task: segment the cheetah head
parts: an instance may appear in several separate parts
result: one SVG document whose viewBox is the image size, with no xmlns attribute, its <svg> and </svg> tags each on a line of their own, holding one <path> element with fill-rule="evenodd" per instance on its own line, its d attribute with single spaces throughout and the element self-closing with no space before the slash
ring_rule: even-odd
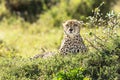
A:
<svg viewBox="0 0 120 80">
<path fill-rule="evenodd" d="M 67 21 L 63 23 L 64 33 L 69 36 L 72 37 L 76 36 L 74 35 L 79 35 L 80 33 L 80 27 L 82 23 L 82 20 L 81 22 L 77 20 L 67 20 Z"/>
</svg>

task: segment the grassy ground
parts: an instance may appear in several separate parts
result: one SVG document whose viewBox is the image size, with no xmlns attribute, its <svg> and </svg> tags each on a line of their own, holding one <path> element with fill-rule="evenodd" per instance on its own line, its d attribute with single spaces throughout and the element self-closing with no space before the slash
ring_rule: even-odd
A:
<svg viewBox="0 0 120 80">
<path fill-rule="evenodd" d="M 12 80 L 37 80 L 38 78 L 41 80 L 47 79 L 47 80 L 51 79 L 56 78 L 55 80 L 58 80 L 59 76 L 60 75 L 61 75 L 61 71 L 66 70 L 68 71 L 67 75 L 68 73 L 76 74 L 76 73 L 69 72 L 71 70 L 71 69 L 75 69 L 75 71 L 80 70 L 74 68 L 80 68 L 84 67 L 84 69 L 89 69 L 85 66 L 86 64 L 86 62 L 81 62 L 84 60 L 88 60 L 90 56 L 88 55 L 96 55 L 93 49 L 91 48 L 90 47 L 90 51 L 94 52 L 92 54 L 82 55 L 83 54 L 77 55 L 72 55 L 64 57 L 64 60 L 62 56 L 58 56 L 52 59 L 50 58 L 47 59 L 49 60 L 39 59 L 31 61 L 29 58 L 32 57 L 37 54 L 41 54 L 41 48 L 47 49 L 45 50 L 48 51 L 58 51 L 59 47 L 60 47 L 61 41 L 63 37 L 63 30 L 62 26 L 58 27 L 54 27 L 40 26 L 37 22 L 33 24 L 28 23 L 24 22 L 22 23 L 19 17 L 15 22 L 9 22 L 9 20 L 4 20 L 0 25 L 0 61 L 1 59 L 0 64 L 1 69 L 0 72 L 0 79 L 3 80 L 7 80 L 5 79 Z M 95 34 L 101 38 L 106 37 L 106 35 L 104 35 L 102 28 L 90 28 L 82 27 L 80 33 L 84 39 L 86 38 L 90 40 L 94 38 L 91 36 L 90 35 L 91 32 Z M 90 76 L 84 76 L 84 77 L 86 80 L 90 80 L 91 79 Z M 116 32 L 119 36 L 120 35 L 119 30 L 120 32 L 120 29 L 117 29 Z M 85 40 L 85 44 L 88 46 L 89 43 Z M 80 76 L 81 80 L 84 78 Z M 110 45 L 111 46 L 112 46 L 111 42 Z M 66 75 L 63 73 L 62 73 L 62 74 Z M 112 58 L 115 59 L 117 58 Z M 83 74 L 82 72 L 81 75 Z M 58 78 L 55 77 L 57 76 Z"/>
<path fill-rule="evenodd" d="M 52 51 L 56 50 L 55 51 L 59 49 L 61 42 L 62 39 L 64 34 L 63 35 L 62 25 L 61 28 L 46 28 L 45 31 L 40 30 L 42 31 L 38 33 L 31 33 L 33 32 L 28 30 L 29 28 L 25 30 L 24 30 L 20 28 L 16 28 L 16 26 L 12 28 L 7 27 L 9 28 L 8 29 L 6 28 L 5 27 L 0 29 L 0 40 L 4 41 L 6 45 L 7 45 L 14 48 L 19 52 L 15 53 L 20 56 L 27 57 L 31 57 L 35 55 L 36 54 L 42 53 L 41 52 L 41 48 L 43 48 L 47 50 L 48 51 Z M 90 32 L 93 32 L 99 36 L 100 36 L 104 35 L 102 34 L 102 30 L 100 29 L 96 29 L 82 28 L 81 30 L 81 34 L 83 37 L 84 38 L 88 38 L 88 39 L 90 38 L 89 35 Z M 4 56 L 5 55 L 7 54 L 0 54 Z M 40 27 L 39 25 L 36 26 Z M 87 44 L 86 40 L 85 43 Z M 19 24 L 16 25 L 19 26 Z M 2 28 L 2 25 L 1 26 Z"/>
<path fill-rule="evenodd" d="M 0 31 L 2 40 L 8 45 L 9 45 L 16 48 L 18 50 L 19 54 L 20 55 L 26 57 L 32 56 L 36 54 L 40 53 L 40 49 L 43 48 L 47 48 L 51 50 L 52 49 L 57 49 L 60 43 L 60 38 L 62 38 L 57 36 L 61 35 L 62 36 L 61 32 L 57 29 L 53 29 L 52 31 L 52 29 L 47 31 L 48 32 L 43 32 L 36 34 L 31 34 L 27 33 L 27 29 L 24 33 L 22 30 L 17 29 L 3 30 L 1 29 Z"/>
</svg>

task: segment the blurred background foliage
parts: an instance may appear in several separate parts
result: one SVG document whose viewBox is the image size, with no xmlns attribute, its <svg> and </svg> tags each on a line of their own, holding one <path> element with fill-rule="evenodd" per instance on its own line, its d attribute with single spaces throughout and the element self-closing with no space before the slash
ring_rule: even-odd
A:
<svg viewBox="0 0 120 80">
<path fill-rule="evenodd" d="M 10 16 L 18 16 L 22 17 L 25 21 L 27 21 L 31 23 L 35 22 L 39 19 L 41 20 L 47 17 L 48 18 L 44 20 L 47 22 L 51 21 L 50 23 L 54 25 L 52 26 L 59 26 L 62 21 L 70 18 L 81 20 L 85 20 L 86 15 L 87 16 L 89 16 L 93 15 L 92 12 L 92 10 L 99 6 L 103 1 L 104 3 L 105 4 L 100 7 L 102 13 L 105 14 L 110 11 L 113 6 L 115 5 L 118 0 L 2 0 L 1 3 L 3 5 L 4 5 L 4 9 L 2 13 L 2 11 L 0 11 L 0 20 L 4 19 L 2 18 L 4 17 L 8 18 Z M 3 8 L 3 6 L 1 7 Z"/>
</svg>

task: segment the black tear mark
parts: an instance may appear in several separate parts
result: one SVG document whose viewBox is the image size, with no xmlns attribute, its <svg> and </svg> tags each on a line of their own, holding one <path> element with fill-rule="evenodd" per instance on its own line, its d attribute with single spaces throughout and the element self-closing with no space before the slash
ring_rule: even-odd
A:
<svg viewBox="0 0 120 80">
<path fill-rule="evenodd" d="M 79 49 L 76 51 L 79 52 Z"/>
</svg>

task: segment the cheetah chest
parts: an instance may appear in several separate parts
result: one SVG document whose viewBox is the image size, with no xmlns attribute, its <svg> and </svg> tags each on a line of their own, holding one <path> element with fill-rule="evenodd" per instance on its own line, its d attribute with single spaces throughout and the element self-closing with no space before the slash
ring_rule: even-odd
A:
<svg viewBox="0 0 120 80">
<path fill-rule="evenodd" d="M 63 44 L 65 44 L 64 47 L 66 48 L 64 48 L 66 52 L 74 53 L 79 52 L 80 46 L 80 41 L 78 40 L 68 40 Z"/>
<path fill-rule="evenodd" d="M 62 44 L 60 51 L 63 53 L 75 53 L 82 52 L 83 48 L 85 47 L 83 42 L 82 39 L 83 38 L 76 38 L 72 39 L 68 38 L 69 39 L 65 39 L 63 42 L 63 46 Z"/>
</svg>

